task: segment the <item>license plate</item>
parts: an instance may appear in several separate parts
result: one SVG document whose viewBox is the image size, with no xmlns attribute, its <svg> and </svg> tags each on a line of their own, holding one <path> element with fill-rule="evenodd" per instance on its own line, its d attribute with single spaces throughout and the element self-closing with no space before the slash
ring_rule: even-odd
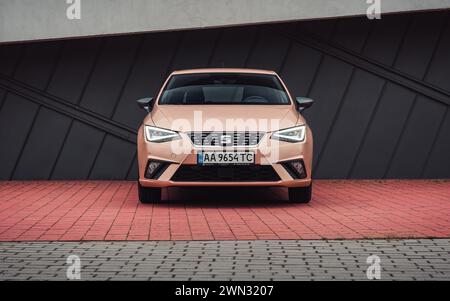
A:
<svg viewBox="0 0 450 301">
<path fill-rule="evenodd" d="M 218 164 L 222 165 L 231 164 L 255 164 L 255 152 L 201 152 L 197 154 L 197 161 L 199 165 Z"/>
</svg>

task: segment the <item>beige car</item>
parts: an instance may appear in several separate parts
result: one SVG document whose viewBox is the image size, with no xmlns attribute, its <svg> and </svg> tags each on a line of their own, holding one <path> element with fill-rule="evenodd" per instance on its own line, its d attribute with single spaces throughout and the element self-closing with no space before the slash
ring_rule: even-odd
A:
<svg viewBox="0 0 450 301">
<path fill-rule="evenodd" d="M 312 105 L 312 99 L 301 97 L 292 97 L 281 79 L 275 72 L 249 69 L 201 69 L 178 71 L 174 72 L 169 76 L 156 98 L 146 98 L 138 100 L 138 104 L 149 112 L 138 132 L 137 147 L 138 152 L 139 174 L 138 188 L 140 201 L 144 203 L 158 202 L 161 198 L 161 187 L 197 186 L 241 186 L 288 187 L 289 199 L 294 202 L 306 203 L 310 201 L 312 189 L 311 168 L 313 145 L 312 133 L 301 113 L 305 109 Z"/>
</svg>

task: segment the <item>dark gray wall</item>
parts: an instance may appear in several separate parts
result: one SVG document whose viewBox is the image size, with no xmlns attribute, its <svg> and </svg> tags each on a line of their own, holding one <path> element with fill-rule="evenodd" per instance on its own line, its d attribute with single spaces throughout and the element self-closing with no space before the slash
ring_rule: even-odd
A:
<svg viewBox="0 0 450 301">
<path fill-rule="evenodd" d="M 145 114 L 133 102 L 139 97 L 155 95 L 162 82 L 171 70 L 202 67 L 248 67 L 270 69 L 279 72 L 295 95 L 308 95 L 316 100 L 315 106 L 305 113 L 315 135 L 314 173 L 316 178 L 450 178 L 450 16 L 448 11 L 384 16 L 381 21 L 371 21 L 361 17 L 355 18 L 233 28 L 164 33 L 9 45 L 0 46 L 0 179 L 136 179 L 135 131 Z"/>
</svg>

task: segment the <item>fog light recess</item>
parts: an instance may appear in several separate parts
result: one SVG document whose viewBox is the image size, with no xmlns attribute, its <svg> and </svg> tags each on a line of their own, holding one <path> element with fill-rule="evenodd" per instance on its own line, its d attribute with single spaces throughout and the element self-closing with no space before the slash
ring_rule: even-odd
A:
<svg viewBox="0 0 450 301">
<path fill-rule="evenodd" d="M 150 160 L 152 161 L 148 161 L 147 168 L 146 167 L 145 177 L 149 179 L 157 179 L 164 171 L 167 168 L 168 164 L 160 161 L 154 161 Z"/>
<path fill-rule="evenodd" d="M 295 161 L 283 162 L 282 164 L 284 167 L 286 169 L 293 179 L 301 179 L 306 178 L 306 171 L 305 169 L 303 160 L 293 160 Z"/>
</svg>

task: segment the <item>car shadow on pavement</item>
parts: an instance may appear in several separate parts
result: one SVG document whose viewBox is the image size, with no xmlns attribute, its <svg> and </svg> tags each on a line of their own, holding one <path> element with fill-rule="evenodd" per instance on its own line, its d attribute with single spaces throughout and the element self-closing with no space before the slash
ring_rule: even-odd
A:
<svg viewBox="0 0 450 301">
<path fill-rule="evenodd" d="M 173 187 L 163 190 L 162 203 L 177 206 L 182 205 L 191 207 L 245 207 L 250 206 L 254 207 L 263 206 L 265 207 L 284 206 L 289 202 L 286 188 L 269 187 Z"/>
</svg>

